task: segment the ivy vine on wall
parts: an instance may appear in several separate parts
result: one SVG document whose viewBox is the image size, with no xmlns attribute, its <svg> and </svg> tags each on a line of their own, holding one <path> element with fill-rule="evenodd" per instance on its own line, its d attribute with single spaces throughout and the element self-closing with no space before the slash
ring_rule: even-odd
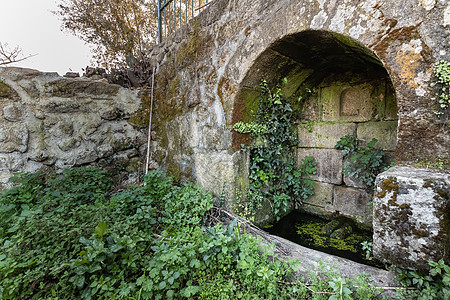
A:
<svg viewBox="0 0 450 300">
<path fill-rule="evenodd" d="M 362 146 L 362 140 L 357 139 L 355 135 L 346 135 L 339 140 L 335 146 L 335 149 L 341 150 L 344 159 L 343 168 L 344 175 L 355 178 L 359 183 L 365 185 L 368 190 L 372 189 L 377 175 L 394 165 L 395 161 L 391 161 L 391 165 L 387 165 L 384 161 L 385 157 L 384 151 L 380 148 L 374 147 L 378 140 L 374 138 L 367 144 L 367 147 Z"/>
<path fill-rule="evenodd" d="M 294 202 L 300 203 L 313 193 L 314 182 L 307 176 L 316 173 L 315 163 L 312 157 L 305 157 L 298 167 L 294 155 L 298 140 L 293 129 L 293 110 L 290 104 L 283 96 L 279 87 L 271 90 L 265 80 L 260 83 L 261 91 L 260 99 L 254 121 L 249 123 L 238 122 L 232 127 L 236 131 L 242 133 L 249 133 L 254 141 L 248 146 L 242 145 L 242 150 L 249 153 L 250 160 L 249 173 L 249 179 L 250 183 L 247 192 L 247 208 L 250 216 L 254 216 L 258 210 L 262 208 L 264 202 L 268 202 L 274 215 L 278 219 L 293 206 Z"/>
<path fill-rule="evenodd" d="M 438 84 L 440 89 L 438 93 L 439 101 L 439 110 L 435 112 L 438 115 L 442 115 L 449 111 L 450 103 L 450 62 L 448 61 L 442 60 L 435 63 L 433 71 L 437 79 Z"/>
</svg>

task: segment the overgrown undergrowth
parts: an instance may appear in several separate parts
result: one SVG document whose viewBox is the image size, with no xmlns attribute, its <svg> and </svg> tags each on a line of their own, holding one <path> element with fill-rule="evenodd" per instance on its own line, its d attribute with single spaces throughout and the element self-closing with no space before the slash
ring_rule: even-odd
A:
<svg viewBox="0 0 450 300">
<path fill-rule="evenodd" d="M 208 223 L 214 197 L 193 184 L 175 185 L 158 170 L 147 175 L 142 186 L 130 186 L 120 192 L 110 195 L 110 178 L 106 171 L 84 168 L 63 171 L 63 175 L 23 174 L 14 177 L 17 186 L 2 193 L 0 199 L 0 298 L 9 299 L 243 299 L 378 299 L 380 291 L 371 286 L 369 278 L 362 276 L 355 280 L 341 278 L 336 272 L 315 270 L 318 275 L 308 284 L 292 277 L 293 270 L 298 262 L 286 262 L 276 259 L 270 249 L 265 248 L 251 235 L 242 233 L 235 221 L 228 225 Z"/>
</svg>

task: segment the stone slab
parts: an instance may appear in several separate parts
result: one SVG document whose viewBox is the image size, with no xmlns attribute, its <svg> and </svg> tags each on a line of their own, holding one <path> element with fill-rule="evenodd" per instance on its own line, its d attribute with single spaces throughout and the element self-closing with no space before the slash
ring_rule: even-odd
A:
<svg viewBox="0 0 450 300">
<path fill-rule="evenodd" d="M 333 189 L 334 185 L 320 182 L 315 182 L 314 190 L 314 194 L 303 201 L 304 204 L 315 206 L 322 208 L 324 208 L 332 205 L 333 193 Z"/>
<path fill-rule="evenodd" d="M 374 215 L 373 226 L 374 232 L 373 249 L 375 258 L 403 268 L 422 269 L 429 269 L 428 260 L 437 261 L 450 255 L 450 230 L 448 221 L 450 212 L 450 175 L 446 173 L 437 173 L 422 169 L 406 167 L 394 167 L 378 175 L 376 182 L 376 192 L 373 198 L 374 208 Z"/>
<path fill-rule="evenodd" d="M 299 147 L 325 148 L 334 149 L 334 147 L 341 137 L 346 136 L 344 135 L 354 134 L 356 130 L 356 123 L 313 123 L 306 126 L 301 124 L 298 128 L 299 136 Z"/>
<path fill-rule="evenodd" d="M 372 197 L 366 190 L 349 187 L 341 186 L 337 186 L 334 188 L 333 199 L 333 208 L 341 214 L 369 227 L 371 227 L 372 223 L 372 212 L 370 204 Z"/>
<path fill-rule="evenodd" d="M 313 271 L 318 269 L 323 262 L 326 268 L 324 271 L 330 270 L 331 267 L 342 276 L 348 278 L 355 278 L 360 274 L 365 274 L 369 276 L 371 281 L 377 287 L 398 286 L 396 281 L 394 272 L 388 271 L 362 264 L 340 257 L 328 254 L 305 247 L 299 245 L 278 236 L 271 235 L 241 219 L 237 217 L 242 226 L 246 226 L 245 231 L 255 236 L 261 237 L 264 245 L 275 244 L 273 251 L 277 257 L 286 260 L 298 260 L 302 262 L 294 272 L 294 277 L 303 277 L 311 280 L 317 273 Z M 235 216 L 229 216 L 234 218 Z"/>
<path fill-rule="evenodd" d="M 370 142 L 375 137 L 378 141 L 375 146 L 384 150 L 393 151 L 395 150 L 397 141 L 397 121 L 386 121 L 384 122 L 372 122 L 362 123 L 358 124 L 356 132 L 357 132 L 357 138 L 366 142 Z"/>
<path fill-rule="evenodd" d="M 317 216 L 326 216 L 333 212 L 333 211 L 328 208 L 331 208 L 331 206 L 329 206 L 325 207 L 313 205 L 307 203 L 303 203 L 302 205 L 298 207 L 298 209 L 306 213 Z"/>
<path fill-rule="evenodd" d="M 298 154 L 298 162 L 300 163 L 302 159 L 308 156 L 312 156 L 317 163 L 316 168 L 316 175 L 312 175 L 311 178 L 314 180 L 327 183 L 331 183 L 340 185 L 342 182 L 342 158 L 341 151 L 337 150 L 329 149 L 311 149 L 299 148 L 297 152 Z"/>
</svg>

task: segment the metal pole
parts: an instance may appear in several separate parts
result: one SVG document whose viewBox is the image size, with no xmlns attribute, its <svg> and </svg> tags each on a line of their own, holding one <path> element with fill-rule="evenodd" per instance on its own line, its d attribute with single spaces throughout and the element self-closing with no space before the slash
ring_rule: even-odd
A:
<svg viewBox="0 0 450 300">
<path fill-rule="evenodd" d="M 169 18 L 168 25 L 168 36 L 171 35 L 172 31 L 171 33 L 171 20 L 172 16 L 171 9 L 171 1 L 169 1 L 168 8 L 168 20 Z"/>
<path fill-rule="evenodd" d="M 161 43 L 162 41 L 162 24 L 161 7 L 161 1 L 163 0 L 158 0 L 158 43 Z"/>
<path fill-rule="evenodd" d="M 166 8 L 164 8 L 164 39 L 168 38 L 167 37 L 167 21 L 166 12 Z"/>
</svg>

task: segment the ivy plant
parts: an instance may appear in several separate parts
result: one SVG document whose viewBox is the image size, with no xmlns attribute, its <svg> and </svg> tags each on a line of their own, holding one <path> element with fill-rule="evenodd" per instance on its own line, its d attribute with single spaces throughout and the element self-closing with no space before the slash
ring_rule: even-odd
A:
<svg viewBox="0 0 450 300">
<path fill-rule="evenodd" d="M 250 133 L 254 143 L 248 146 L 242 146 L 242 150 L 249 153 L 250 159 L 249 175 L 250 185 L 246 195 L 250 212 L 254 214 L 260 209 L 265 201 L 269 203 L 273 213 L 277 219 L 291 207 L 294 201 L 300 203 L 309 196 L 313 194 L 313 181 L 307 176 L 315 173 L 315 163 L 312 157 L 305 157 L 298 167 L 294 155 L 294 150 L 298 142 L 293 126 L 293 111 L 291 105 L 283 96 L 279 87 L 271 90 L 264 79 L 260 85 L 261 89 L 260 99 L 254 121 L 250 123 L 237 122 L 234 126 L 234 130 L 241 133 Z"/>
<path fill-rule="evenodd" d="M 341 150 L 344 157 L 343 169 L 344 175 L 357 179 L 359 183 L 363 184 L 370 190 L 373 186 L 377 175 L 382 172 L 388 169 L 393 163 L 392 161 L 390 166 L 384 163 L 385 153 L 381 148 L 376 148 L 375 144 L 379 141 L 374 138 L 367 144 L 367 147 L 362 146 L 362 141 L 357 139 L 356 135 L 346 135 L 339 140 L 335 146 L 335 149 Z"/>
<path fill-rule="evenodd" d="M 442 60 L 435 63 L 433 71 L 437 79 L 437 83 L 440 85 L 440 90 L 438 94 L 439 98 L 439 104 L 440 110 L 436 112 L 437 115 L 441 115 L 449 109 L 450 105 L 450 62 L 448 61 Z"/>
</svg>

